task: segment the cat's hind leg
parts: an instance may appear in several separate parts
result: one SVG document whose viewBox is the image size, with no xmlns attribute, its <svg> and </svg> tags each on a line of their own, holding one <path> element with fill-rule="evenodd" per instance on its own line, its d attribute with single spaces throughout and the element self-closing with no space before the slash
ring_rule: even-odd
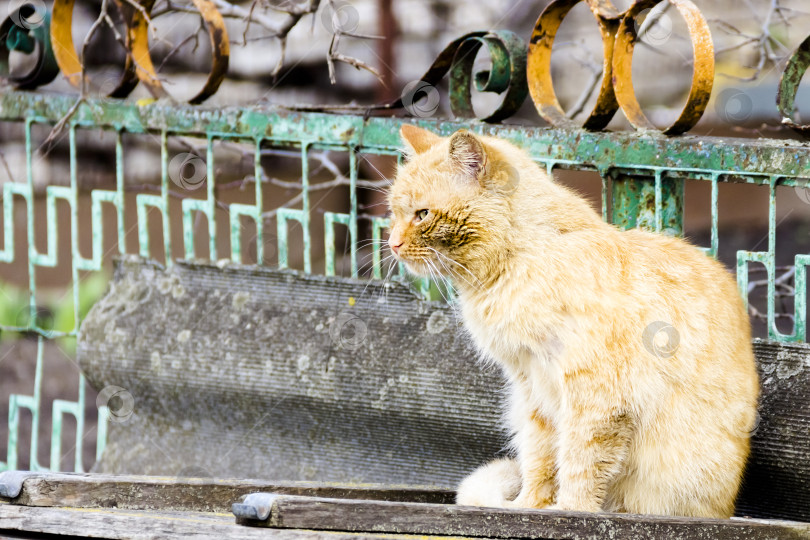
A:
<svg viewBox="0 0 810 540">
<path fill-rule="evenodd" d="M 456 502 L 460 505 L 492 507 L 508 507 L 521 490 L 522 480 L 519 466 L 516 460 L 511 458 L 500 458 L 480 467 L 462 481 L 457 490 Z"/>
</svg>

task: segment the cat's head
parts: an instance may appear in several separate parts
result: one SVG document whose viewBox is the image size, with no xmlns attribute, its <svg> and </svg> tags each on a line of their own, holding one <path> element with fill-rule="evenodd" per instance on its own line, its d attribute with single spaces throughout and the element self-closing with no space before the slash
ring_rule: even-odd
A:
<svg viewBox="0 0 810 540">
<path fill-rule="evenodd" d="M 485 278 L 487 269 L 507 246 L 509 231 L 513 223 L 512 200 L 519 188 L 519 174 L 494 139 L 476 136 L 463 129 L 446 138 L 412 125 L 403 125 L 400 132 L 409 154 L 409 159 L 399 169 L 388 198 L 391 215 L 389 245 L 396 256 L 415 274 L 426 276 L 438 274 L 455 278 L 459 281 Z"/>
</svg>

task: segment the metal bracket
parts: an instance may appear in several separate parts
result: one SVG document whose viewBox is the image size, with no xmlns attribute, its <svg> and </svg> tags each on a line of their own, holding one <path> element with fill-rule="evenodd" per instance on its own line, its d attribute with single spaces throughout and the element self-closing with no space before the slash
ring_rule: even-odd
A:
<svg viewBox="0 0 810 540">
<path fill-rule="evenodd" d="M 253 520 L 267 521 L 275 509 L 277 513 L 277 501 L 280 495 L 272 493 L 252 493 L 245 496 L 244 501 L 240 503 L 234 503 L 232 506 L 232 513 L 238 518 Z"/>
<path fill-rule="evenodd" d="M 4 498 L 13 499 L 19 496 L 22 491 L 23 483 L 26 479 L 36 476 L 40 476 L 40 474 L 32 471 L 5 471 L 0 473 L 0 498 Z"/>
</svg>

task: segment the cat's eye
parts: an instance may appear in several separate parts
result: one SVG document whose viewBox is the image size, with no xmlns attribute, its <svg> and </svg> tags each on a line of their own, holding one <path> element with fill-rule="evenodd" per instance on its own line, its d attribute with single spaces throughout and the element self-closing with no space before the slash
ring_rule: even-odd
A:
<svg viewBox="0 0 810 540">
<path fill-rule="evenodd" d="M 430 210 L 426 209 L 421 209 L 416 212 L 416 221 L 420 221 L 424 220 L 427 216 Z"/>
</svg>

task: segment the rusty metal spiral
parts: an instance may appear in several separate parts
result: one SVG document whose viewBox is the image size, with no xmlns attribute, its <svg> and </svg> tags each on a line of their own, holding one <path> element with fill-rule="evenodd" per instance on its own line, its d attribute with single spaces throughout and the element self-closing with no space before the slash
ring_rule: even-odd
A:
<svg viewBox="0 0 810 540">
<path fill-rule="evenodd" d="M 795 119 L 796 110 L 795 101 L 799 85 L 810 64 L 810 36 L 808 36 L 797 48 L 788 60 L 781 77 L 777 95 L 777 106 L 782 118 L 782 124 L 805 136 L 810 138 L 810 124 L 800 124 Z"/>
<path fill-rule="evenodd" d="M 602 130 L 620 107 L 630 123 L 638 130 L 653 130 L 657 129 L 645 116 L 635 96 L 632 81 L 632 62 L 634 46 L 638 39 L 636 19 L 641 13 L 649 10 L 663 1 L 668 2 L 679 11 L 686 21 L 693 47 L 694 63 L 692 86 L 682 113 L 672 125 L 663 129 L 663 133 L 671 135 L 682 133 L 692 128 L 703 114 L 710 98 L 714 74 L 714 48 L 707 23 L 696 6 L 689 0 L 637 0 L 625 13 L 619 13 L 609 0 L 585 0 L 598 23 L 604 50 L 602 82 L 595 107 L 581 127 L 591 130 Z M 581 0 L 553 0 L 537 19 L 530 41 L 528 56 L 529 88 L 538 113 L 553 126 L 567 128 L 580 127 L 573 120 L 567 117 L 554 93 L 550 67 L 552 46 L 559 26 L 568 13 Z"/>
<path fill-rule="evenodd" d="M 27 3 L 11 11 L 7 19 L 0 23 L 0 73 L 4 72 L 8 74 L 5 78 L 18 89 L 33 89 L 39 86 L 49 83 L 55 79 L 59 72 L 59 68 L 55 61 L 48 31 L 50 14 L 42 7 Z M 37 55 L 32 67 L 23 73 L 11 75 L 10 55 L 13 50 L 26 55 Z M 34 20 L 35 15 L 38 19 Z"/>
<path fill-rule="evenodd" d="M 123 15 L 126 26 L 126 36 L 127 56 L 122 75 L 116 87 L 109 93 L 109 97 L 123 98 L 130 94 L 139 82 L 144 84 L 154 97 L 163 97 L 168 95 L 157 75 L 150 55 L 148 37 L 149 16 L 155 0 L 115 0 Z M 217 91 L 227 72 L 229 57 L 229 41 L 223 18 L 211 0 L 192 0 L 194 5 L 199 12 L 207 29 L 211 43 L 212 57 L 212 66 L 204 87 L 188 102 L 192 104 L 200 104 Z M 82 64 L 77 54 L 72 35 L 72 19 L 74 8 L 74 0 L 54 0 L 53 9 L 53 17 L 50 27 L 50 36 L 56 61 L 61 71 L 72 85 L 78 88 L 82 87 Z"/>
<path fill-rule="evenodd" d="M 706 21 L 697 7 L 691 0 L 638 0 L 624 14 L 617 32 L 613 52 L 613 71 L 614 89 L 617 101 L 628 120 L 638 130 L 653 130 L 657 129 L 647 118 L 636 98 L 632 83 L 632 61 L 634 46 L 638 39 L 636 19 L 641 12 L 652 8 L 663 1 L 668 2 L 681 13 L 687 25 L 693 49 L 693 75 L 690 91 L 682 111 L 674 123 L 661 131 L 666 135 L 676 135 L 688 131 L 699 121 L 710 100 L 715 72 L 713 41 Z"/>
<path fill-rule="evenodd" d="M 501 99 L 496 111 L 478 117 L 485 122 L 499 122 L 513 115 L 529 95 L 541 117 L 553 126 L 569 129 L 603 130 L 620 108 L 635 129 L 675 135 L 688 131 L 699 121 L 709 102 L 714 76 L 714 46 L 706 20 L 691 0 L 637 0 L 624 12 L 620 12 L 607 0 L 552 0 L 537 19 L 528 44 L 514 33 L 506 30 L 473 32 L 460 37 L 448 44 L 407 94 L 394 101 L 365 107 L 353 106 L 334 108 L 343 111 L 405 110 L 420 113 L 412 103 L 428 91 L 432 99 L 424 115 L 432 114 L 438 106 L 438 84 L 448 76 L 450 108 L 456 117 L 473 118 L 477 116 L 472 104 L 472 89 L 498 94 Z M 672 125 L 658 129 L 644 114 L 633 89 L 632 64 L 634 47 L 639 38 L 639 18 L 661 2 L 667 2 L 680 13 L 687 25 L 692 45 L 694 65 L 690 91 L 682 112 Z M 21 24 L 39 11 L 36 4 L 26 4 L 14 11 L 0 25 L 0 76 L 19 89 L 32 89 L 51 82 L 60 71 L 74 87 L 81 88 L 88 83 L 72 37 L 74 0 L 54 0 L 51 14 L 44 10 L 44 4 L 38 0 L 42 5 L 41 24 Z M 581 124 L 567 117 L 554 91 L 551 70 L 551 57 L 554 40 L 565 17 L 579 2 L 585 2 L 595 19 L 603 44 L 602 75 L 595 106 Z M 169 95 L 157 75 L 149 50 L 149 28 L 154 0 L 115 0 L 127 29 L 124 37 L 127 54 L 121 77 L 107 96 L 124 99 L 139 84 L 144 84 L 155 98 Z M 212 0 L 191 0 L 204 22 L 211 43 L 212 65 L 204 86 L 188 103 L 200 104 L 216 92 L 227 74 L 229 56 L 229 41 L 223 18 Z M 783 124 L 810 137 L 810 124 L 803 125 L 795 120 L 795 101 L 797 88 L 810 63 L 810 40 L 809 36 L 791 56 L 782 74 L 777 101 Z M 12 51 L 36 55 L 32 68 L 21 74 L 10 75 L 9 57 Z M 475 57 L 484 47 L 490 55 L 490 69 L 475 72 Z M 330 107 L 310 107 L 309 110 L 326 110 Z"/>
<path fill-rule="evenodd" d="M 475 32 L 464 35 L 447 45 L 419 80 L 420 86 L 434 88 L 448 72 L 451 110 L 456 117 L 476 118 L 472 103 L 471 88 L 474 84 L 478 92 L 493 92 L 502 96 L 501 103 L 496 110 L 480 119 L 486 122 L 498 122 L 513 115 L 522 104 L 527 96 L 525 42 L 511 31 L 502 30 L 490 32 Z M 473 66 L 477 53 L 485 45 L 491 57 L 491 66 L 489 70 L 474 72 Z M 366 109 L 398 109 L 407 108 L 402 97 L 394 101 Z"/>
<path fill-rule="evenodd" d="M 554 126 L 570 128 L 579 127 L 574 121 L 568 118 L 559 102 L 553 87 L 551 72 L 551 55 L 553 43 L 560 25 L 568 13 L 580 0 L 557 0 L 550 3 L 541 14 L 536 23 L 529 42 L 527 70 L 531 97 L 541 117 Z M 621 15 L 608 0 L 587 3 L 596 19 L 603 42 L 603 70 L 602 79 L 596 104 L 583 125 L 587 130 L 602 130 L 612 119 L 619 107 L 615 97 L 612 80 L 613 47 Z"/>
</svg>

